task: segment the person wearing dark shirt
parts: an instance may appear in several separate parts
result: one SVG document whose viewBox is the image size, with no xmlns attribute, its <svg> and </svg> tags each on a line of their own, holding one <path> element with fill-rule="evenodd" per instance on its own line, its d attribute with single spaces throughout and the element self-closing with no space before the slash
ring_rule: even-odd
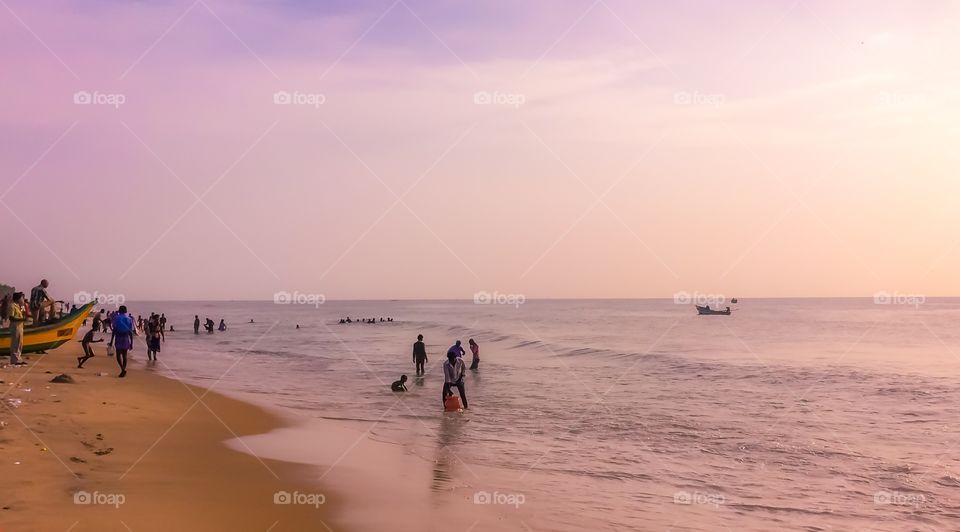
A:
<svg viewBox="0 0 960 532">
<path fill-rule="evenodd" d="M 157 361 L 157 355 L 161 348 L 161 328 L 158 315 L 152 314 L 145 325 L 146 329 L 146 337 L 148 361 Z"/>
<path fill-rule="evenodd" d="M 423 335 L 419 334 L 417 338 L 417 342 L 414 343 L 413 348 L 413 360 L 415 364 L 416 374 L 418 377 L 426 373 L 424 367 L 428 359 L 423 340 Z"/>
</svg>

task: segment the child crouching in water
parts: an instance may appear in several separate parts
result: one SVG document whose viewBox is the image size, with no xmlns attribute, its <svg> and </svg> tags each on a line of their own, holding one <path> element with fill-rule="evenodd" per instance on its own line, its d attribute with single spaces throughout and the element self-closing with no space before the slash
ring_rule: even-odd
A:
<svg viewBox="0 0 960 532">
<path fill-rule="evenodd" d="M 404 392 L 408 391 L 404 383 L 407 381 L 407 376 L 402 374 L 400 380 L 392 382 L 391 388 L 393 392 Z"/>
</svg>

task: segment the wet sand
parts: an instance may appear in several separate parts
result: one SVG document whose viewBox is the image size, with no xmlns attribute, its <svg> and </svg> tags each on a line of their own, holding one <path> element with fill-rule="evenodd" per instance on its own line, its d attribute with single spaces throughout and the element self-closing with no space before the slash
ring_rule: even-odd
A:
<svg viewBox="0 0 960 532">
<path fill-rule="evenodd" d="M 99 531 L 204 530 L 258 530 L 263 531 L 344 530 L 330 519 L 337 505 L 337 496 L 320 488 L 316 467 L 264 459 L 229 449 L 223 442 L 242 436 L 263 433 L 285 427 L 285 421 L 258 407 L 163 377 L 144 367 L 145 351 L 136 350 L 125 379 L 118 379 L 114 359 L 105 355 L 105 343 L 95 344 L 98 356 L 76 369 L 79 342 L 73 341 L 45 356 L 29 355 L 29 367 L 0 369 L 0 392 L 4 406 L 0 407 L 0 528 L 3 532 L 41 530 Z M 75 384 L 50 383 L 51 379 L 62 372 L 74 377 Z M 285 503 L 284 494 L 302 504 L 276 504 L 275 499 Z"/>
</svg>

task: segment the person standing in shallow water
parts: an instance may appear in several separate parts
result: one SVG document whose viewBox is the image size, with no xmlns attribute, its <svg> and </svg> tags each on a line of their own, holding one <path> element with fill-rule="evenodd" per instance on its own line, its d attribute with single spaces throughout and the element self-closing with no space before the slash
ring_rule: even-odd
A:
<svg viewBox="0 0 960 532">
<path fill-rule="evenodd" d="M 465 390 L 463 381 L 465 370 L 465 366 L 461 358 L 457 357 L 455 353 L 447 353 L 447 361 L 443 364 L 444 380 L 445 380 L 442 392 L 441 401 L 445 406 L 447 397 L 453 387 L 458 389 L 464 410 L 468 408 L 468 403 L 465 394 Z"/>
<path fill-rule="evenodd" d="M 422 334 L 418 334 L 417 341 L 413 346 L 413 360 L 415 364 L 416 374 L 418 376 L 425 374 L 425 364 L 428 360 Z"/>
<path fill-rule="evenodd" d="M 195 334 L 199 334 L 199 330 L 201 322 L 198 316 L 199 315 L 195 315 L 194 326 L 194 330 Z"/>
<path fill-rule="evenodd" d="M 470 367 L 471 370 L 477 370 L 480 361 L 479 352 L 479 347 L 477 343 L 472 338 L 468 340 L 468 344 L 472 353 L 472 363 Z"/>
<path fill-rule="evenodd" d="M 127 356 L 129 351 L 133 346 L 133 341 L 135 325 L 132 317 L 127 314 L 127 306 L 121 305 L 112 320 L 112 333 L 110 342 L 107 344 L 114 346 L 116 353 L 116 359 L 121 370 L 118 377 L 122 378 L 126 376 Z"/>
<path fill-rule="evenodd" d="M 154 314 L 150 316 L 150 317 L 146 325 L 147 331 L 147 347 L 148 361 L 157 361 L 157 355 L 161 348 L 161 328 L 159 318 Z"/>
<path fill-rule="evenodd" d="M 465 353 L 460 340 L 456 340 L 455 344 L 448 349 L 447 355 L 453 354 L 459 358 L 463 357 Z"/>
</svg>

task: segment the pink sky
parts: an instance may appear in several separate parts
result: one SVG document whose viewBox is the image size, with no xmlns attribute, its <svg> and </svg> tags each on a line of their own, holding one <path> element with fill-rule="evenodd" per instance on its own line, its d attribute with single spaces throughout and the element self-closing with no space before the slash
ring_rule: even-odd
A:
<svg viewBox="0 0 960 532">
<path fill-rule="evenodd" d="M 960 246 L 956 141 L 960 90 L 957 2 L 644 2 L 623 1 L 349 2 L 35 2 L 0 2 L 0 162 L 0 215 L 5 253 L 0 280 L 26 289 L 47 276 L 59 298 L 80 290 L 125 294 L 128 299 L 268 299 L 279 290 L 323 293 L 329 298 L 469 298 L 479 290 L 543 297 L 669 297 L 680 291 L 756 296 L 868 296 L 880 291 L 960 296 Z M 324 96 L 318 106 L 274 104 L 277 91 Z M 123 96 L 120 106 L 73 103 L 77 91 Z M 475 104 L 477 92 L 496 95 L 499 103 Z"/>
</svg>

